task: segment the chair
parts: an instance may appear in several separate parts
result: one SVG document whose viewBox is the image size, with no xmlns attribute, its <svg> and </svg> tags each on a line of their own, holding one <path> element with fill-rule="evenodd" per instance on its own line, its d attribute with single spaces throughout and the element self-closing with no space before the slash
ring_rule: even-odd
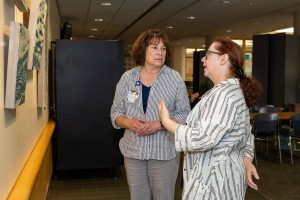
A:
<svg viewBox="0 0 300 200">
<path fill-rule="evenodd" d="M 274 105 L 264 104 L 260 103 L 256 103 L 253 107 L 250 108 L 250 112 L 254 112 L 255 113 L 259 112 L 259 109 L 262 107 L 274 107 Z"/>
<path fill-rule="evenodd" d="M 282 125 L 282 130 L 280 134 L 284 135 L 288 135 L 289 141 L 288 145 L 290 149 L 291 163 L 293 166 L 293 153 L 292 140 L 295 148 L 296 146 L 295 140 L 300 140 L 300 114 L 295 114 L 291 116 L 290 126 L 284 125 L 283 127 Z"/>
<path fill-rule="evenodd" d="M 277 139 L 278 141 L 278 145 L 279 153 L 280 163 L 282 163 L 281 153 L 280 142 L 280 137 L 278 133 L 279 125 L 278 115 L 275 113 L 264 113 L 260 114 L 257 114 L 254 119 L 254 130 L 255 140 L 258 141 L 267 141 L 267 154 L 268 152 L 268 142 L 271 137 L 274 137 L 276 142 Z M 256 153 L 256 149 L 255 151 L 255 161 L 257 165 Z"/>
<path fill-rule="evenodd" d="M 281 107 L 276 107 L 264 106 L 258 109 L 260 110 L 257 112 L 262 113 L 271 113 L 282 112 L 283 110 L 283 108 Z"/>
</svg>

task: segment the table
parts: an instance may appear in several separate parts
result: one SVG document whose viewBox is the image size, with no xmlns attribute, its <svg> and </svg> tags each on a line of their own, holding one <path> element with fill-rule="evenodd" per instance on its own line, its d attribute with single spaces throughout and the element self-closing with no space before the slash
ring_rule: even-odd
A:
<svg viewBox="0 0 300 200">
<path fill-rule="evenodd" d="M 289 106 L 291 111 L 296 112 L 300 112 L 300 103 L 290 103 Z"/>
<path fill-rule="evenodd" d="M 297 112 L 279 112 L 275 113 L 278 114 L 278 119 L 282 121 L 286 120 L 290 120 L 292 115 L 295 114 L 297 114 Z M 254 120 L 255 116 L 260 114 L 264 114 L 262 113 L 250 113 L 250 120 Z"/>
</svg>

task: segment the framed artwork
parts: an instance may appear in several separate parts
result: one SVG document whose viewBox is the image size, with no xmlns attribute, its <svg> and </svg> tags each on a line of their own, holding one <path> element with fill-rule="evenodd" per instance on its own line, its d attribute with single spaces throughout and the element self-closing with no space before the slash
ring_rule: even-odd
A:
<svg viewBox="0 0 300 200">
<path fill-rule="evenodd" d="M 45 43 L 43 45 L 41 57 L 41 64 L 39 69 L 37 73 L 37 107 L 41 108 L 45 108 L 47 104 L 48 94 L 48 54 L 47 35 L 46 33 L 45 36 L 43 43 Z M 47 33 L 47 23 L 46 21 L 45 32 Z"/>
<path fill-rule="evenodd" d="M 14 2 L 17 8 L 22 12 L 28 12 L 28 8 L 26 0 L 14 0 Z"/>
<path fill-rule="evenodd" d="M 29 38 L 30 36 L 29 51 L 28 64 L 27 69 L 31 70 L 34 69 L 39 69 L 41 64 L 41 58 L 44 41 L 45 33 L 45 24 L 47 12 L 47 5 L 45 0 L 32 0 L 31 5 L 29 23 Z"/>
<path fill-rule="evenodd" d="M 6 81 L 5 104 L 5 108 L 11 109 L 15 109 L 19 105 L 23 104 L 25 101 L 26 74 L 28 57 L 29 37 L 29 32 L 27 28 L 21 24 L 16 22 L 11 22 L 10 27 L 9 49 L 8 52 L 7 74 Z"/>
<path fill-rule="evenodd" d="M 4 24 L 8 27 L 10 26 L 10 22 L 13 21 L 15 21 L 15 6 L 13 2 L 14 1 L 8 0 L 4 0 L 3 5 L 4 6 L 3 9 L 4 13 L 3 14 Z"/>
</svg>

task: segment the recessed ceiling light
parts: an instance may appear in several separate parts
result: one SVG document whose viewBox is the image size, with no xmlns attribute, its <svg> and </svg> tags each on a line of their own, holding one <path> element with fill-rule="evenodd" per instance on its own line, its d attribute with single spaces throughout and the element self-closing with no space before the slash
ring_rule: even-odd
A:
<svg viewBox="0 0 300 200">
<path fill-rule="evenodd" d="M 233 31 L 229 29 L 224 31 L 227 33 L 231 33 Z"/>
<path fill-rule="evenodd" d="M 224 5 L 226 5 L 230 4 L 230 0 L 223 0 L 220 2 Z"/>
<path fill-rule="evenodd" d="M 104 6 L 111 6 L 111 3 L 109 2 L 103 2 L 99 5 Z"/>
<path fill-rule="evenodd" d="M 92 28 L 89 30 L 94 31 L 98 31 L 98 29 L 96 28 Z"/>
<path fill-rule="evenodd" d="M 187 19 L 192 20 L 196 19 L 195 18 L 194 16 L 188 16 Z"/>
<path fill-rule="evenodd" d="M 103 21 L 103 19 L 99 18 L 95 18 L 94 21 L 97 22 Z"/>
<path fill-rule="evenodd" d="M 87 37 L 91 38 L 94 38 L 94 35 L 90 35 Z"/>
<path fill-rule="evenodd" d="M 253 6 L 254 4 L 254 2 L 249 2 L 248 4 L 249 6 Z"/>
<path fill-rule="evenodd" d="M 172 26 L 168 26 L 165 28 L 169 29 L 173 29 L 175 27 Z"/>
</svg>

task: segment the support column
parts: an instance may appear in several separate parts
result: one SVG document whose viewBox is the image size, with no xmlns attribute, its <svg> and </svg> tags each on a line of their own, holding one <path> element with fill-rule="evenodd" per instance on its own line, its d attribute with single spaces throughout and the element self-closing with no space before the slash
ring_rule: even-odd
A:
<svg viewBox="0 0 300 200">
<path fill-rule="evenodd" d="M 296 12 L 294 13 L 293 14 L 293 21 L 294 31 L 294 35 L 300 35 L 300 12 Z"/>
<path fill-rule="evenodd" d="M 178 71 L 183 79 L 184 81 L 185 79 L 185 66 L 186 62 L 185 57 L 185 47 L 179 46 L 175 46 L 177 47 L 172 47 L 171 52 L 171 66 L 174 70 Z"/>
</svg>

